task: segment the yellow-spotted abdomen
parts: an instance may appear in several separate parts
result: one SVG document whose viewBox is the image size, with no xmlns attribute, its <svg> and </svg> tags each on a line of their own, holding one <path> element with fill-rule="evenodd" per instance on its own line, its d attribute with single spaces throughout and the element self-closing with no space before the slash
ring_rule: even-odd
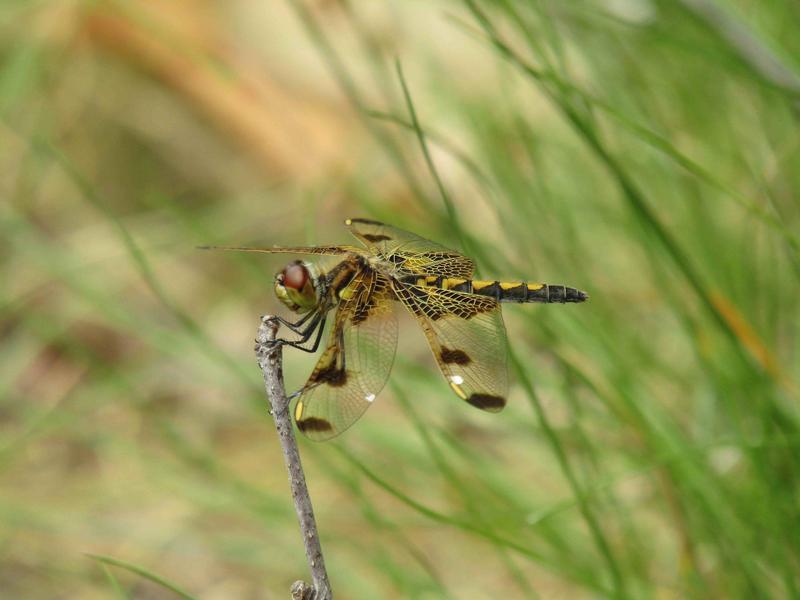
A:
<svg viewBox="0 0 800 600">
<path fill-rule="evenodd" d="M 441 276 L 419 276 L 412 282 L 421 286 L 445 289 L 495 298 L 500 302 L 528 303 L 532 302 L 547 303 L 576 303 L 585 301 L 589 296 L 585 292 L 569 286 L 538 283 L 532 283 L 520 281 L 510 282 L 494 280 L 475 280 L 456 278 L 448 278 Z"/>
</svg>

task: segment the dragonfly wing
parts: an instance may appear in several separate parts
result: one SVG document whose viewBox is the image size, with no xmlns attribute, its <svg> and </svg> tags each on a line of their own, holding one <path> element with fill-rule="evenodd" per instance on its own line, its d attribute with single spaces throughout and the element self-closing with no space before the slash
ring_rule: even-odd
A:
<svg viewBox="0 0 800 600">
<path fill-rule="evenodd" d="M 393 307 L 391 285 L 387 279 L 372 270 L 363 270 L 350 285 L 354 295 L 340 303 L 330 335 L 330 341 L 300 395 L 294 413 L 298 429 L 311 439 L 321 441 L 335 437 L 351 426 L 368 408 L 385 385 L 395 356 L 398 329 Z"/>
<path fill-rule="evenodd" d="M 474 267 L 472 260 L 456 251 L 407 231 L 373 220 L 353 218 L 345 222 L 352 234 L 374 252 L 394 263 L 411 273 L 470 279 L 473 275 Z"/>
<path fill-rule="evenodd" d="M 258 253 L 279 253 L 302 254 L 329 255 L 341 255 L 354 252 L 363 254 L 363 250 L 359 248 L 351 246 L 344 245 L 342 246 L 308 246 L 286 247 L 272 247 L 268 248 L 248 247 L 224 246 L 200 246 L 199 249 L 210 250 L 219 250 Z"/>
<path fill-rule="evenodd" d="M 508 389 L 506 334 L 499 303 L 493 298 L 434 288 L 405 284 L 394 281 L 393 285 L 395 294 L 408 310 L 418 319 L 441 371 L 453 391 L 464 401 L 483 410 L 497 412 L 503 409 L 506 404 Z"/>
</svg>

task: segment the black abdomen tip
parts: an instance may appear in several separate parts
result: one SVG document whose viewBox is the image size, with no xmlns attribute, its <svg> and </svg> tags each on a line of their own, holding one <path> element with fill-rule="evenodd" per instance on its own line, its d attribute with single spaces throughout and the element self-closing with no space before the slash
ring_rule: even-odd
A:
<svg viewBox="0 0 800 600">
<path fill-rule="evenodd" d="M 565 287 L 565 292 L 566 290 L 564 302 L 573 302 L 577 303 L 586 301 L 589 297 L 587 293 L 572 287 Z"/>
</svg>

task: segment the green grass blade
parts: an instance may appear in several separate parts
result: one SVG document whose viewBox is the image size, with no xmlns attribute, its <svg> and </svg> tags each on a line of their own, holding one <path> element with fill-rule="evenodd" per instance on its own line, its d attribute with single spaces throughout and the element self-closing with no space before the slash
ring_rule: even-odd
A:
<svg viewBox="0 0 800 600">
<path fill-rule="evenodd" d="M 196 600 L 196 597 L 185 591 L 175 584 L 160 576 L 140 566 L 104 555 L 86 554 L 86 556 L 103 564 L 121 568 L 148 580 L 186 600 Z"/>
</svg>

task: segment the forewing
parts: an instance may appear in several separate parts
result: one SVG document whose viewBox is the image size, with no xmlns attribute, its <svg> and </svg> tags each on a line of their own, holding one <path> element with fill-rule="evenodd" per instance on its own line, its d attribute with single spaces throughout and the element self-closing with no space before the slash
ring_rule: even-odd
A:
<svg viewBox="0 0 800 600">
<path fill-rule="evenodd" d="M 385 385 L 394 359 L 398 332 L 397 323 L 393 310 L 392 294 L 389 281 L 372 270 L 364 270 L 350 285 L 354 295 L 340 303 L 331 332 L 329 344 L 323 353 L 297 401 L 294 414 L 298 429 L 311 439 L 321 441 L 337 436 L 352 425 L 367 409 Z"/>
<path fill-rule="evenodd" d="M 410 273 L 434 275 L 449 277 L 471 279 L 475 268 L 472 260 L 458 252 L 404 230 L 372 220 L 353 218 L 345 222 L 353 235 L 376 253 Z"/>
<path fill-rule="evenodd" d="M 219 246 L 202 246 L 197 248 L 207 250 L 220 250 L 244 252 L 259 253 L 279 253 L 302 254 L 329 255 L 341 255 L 353 252 L 363 254 L 363 250 L 352 246 L 345 245 L 341 246 L 314 246 L 280 247 L 261 248 L 253 247 Z"/>
<path fill-rule="evenodd" d="M 499 303 L 492 298 L 433 288 L 405 284 L 394 282 L 394 290 L 400 300 L 419 321 L 442 373 L 453 391 L 463 400 L 478 408 L 492 412 L 499 412 L 506 404 L 508 388 L 506 334 Z"/>
</svg>

